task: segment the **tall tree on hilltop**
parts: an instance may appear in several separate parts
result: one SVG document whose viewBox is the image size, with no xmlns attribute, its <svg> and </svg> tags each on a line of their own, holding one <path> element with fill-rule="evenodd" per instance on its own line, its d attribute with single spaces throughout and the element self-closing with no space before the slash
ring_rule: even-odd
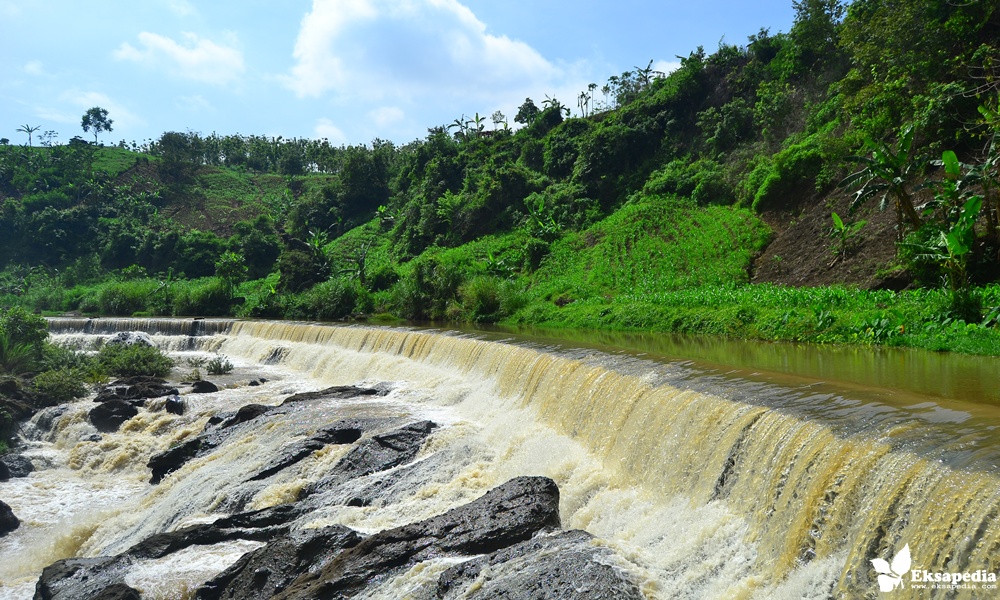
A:
<svg viewBox="0 0 1000 600">
<path fill-rule="evenodd" d="M 98 140 L 98 134 L 105 131 L 110 132 L 112 131 L 113 120 L 108 118 L 108 110 L 100 107 L 95 107 L 88 109 L 82 118 L 81 125 L 84 132 L 88 132 L 93 129 L 95 137 L 95 144 Z"/>
</svg>

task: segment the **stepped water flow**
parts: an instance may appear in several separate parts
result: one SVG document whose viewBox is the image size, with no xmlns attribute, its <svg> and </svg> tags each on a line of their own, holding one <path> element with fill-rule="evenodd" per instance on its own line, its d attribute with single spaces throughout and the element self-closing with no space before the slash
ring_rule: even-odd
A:
<svg viewBox="0 0 1000 600">
<path fill-rule="evenodd" d="M 344 454 L 341 448 L 324 449 L 271 481 L 248 482 L 248 478 L 309 426 L 336 417 L 368 415 L 405 419 L 430 418 L 442 425 L 424 446 L 412 475 L 397 478 L 368 507 L 332 502 L 311 514 L 308 527 L 339 523 L 367 533 L 437 515 L 517 475 L 549 475 L 560 485 L 563 527 L 585 529 L 615 550 L 617 564 L 655 598 L 878 597 L 879 583 L 871 559 L 891 559 L 904 545 L 911 550 L 913 568 L 933 573 L 997 573 L 1000 569 L 1000 475 L 1000 412 L 995 407 L 881 402 L 809 387 L 782 387 L 698 370 L 689 365 L 441 332 L 389 328 L 216 320 L 54 319 L 49 324 L 57 339 L 83 347 L 96 336 L 131 330 L 149 331 L 160 345 L 176 353 L 222 352 L 233 358 L 242 373 L 263 372 L 271 381 L 255 388 L 234 386 L 196 401 L 186 417 L 144 412 L 98 443 L 80 441 L 87 431 L 83 411 L 69 409 L 49 435 L 58 470 L 49 495 L 87 493 L 104 511 L 73 509 L 55 539 L 34 538 L 30 532 L 0 543 L 1 553 L 24 556 L 0 568 L 0 579 L 22 586 L 50 561 L 70 555 L 93 556 L 118 553 L 152 534 L 247 508 L 263 508 L 292 500 Z M 193 460 L 155 489 L 145 485 L 147 457 L 200 430 L 211 414 L 255 401 L 267 403 L 295 391 L 358 383 L 384 386 L 390 392 L 383 400 L 357 400 L 316 411 L 293 413 L 248 429 L 218 452 Z M 154 597 L 177 597 L 254 546 L 234 542 L 200 550 L 204 570 L 156 587 L 161 573 L 182 571 L 176 559 L 139 565 L 130 577 Z M 401 597 L 450 566 L 446 558 L 406 573 L 368 597 Z M 909 597 L 936 597 L 939 591 L 914 584 L 907 575 Z M 0 494 L 20 494 L 24 507 L 38 488 L 11 492 L 0 486 Z M 979 598 L 983 589 L 955 589 L 956 597 Z"/>
</svg>

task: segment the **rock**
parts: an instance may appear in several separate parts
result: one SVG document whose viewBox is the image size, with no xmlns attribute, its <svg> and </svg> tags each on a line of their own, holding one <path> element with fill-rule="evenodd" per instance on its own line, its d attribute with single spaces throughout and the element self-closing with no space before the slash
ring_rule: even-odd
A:
<svg viewBox="0 0 1000 600">
<path fill-rule="evenodd" d="M 159 378 L 147 376 L 135 376 L 117 380 L 105 386 L 94 399 L 95 402 L 106 402 L 112 400 L 141 400 L 166 396 L 177 395 L 178 391 L 176 387 L 168 386 L 165 380 Z"/>
<path fill-rule="evenodd" d="M 168 474 L 179 469 L 188 461 L 198 456 L 204 444 L 207 450 L 214 449 L 215 445 L 209 447 L 204 436 L 199 436 L 182 443 L 161 453 L 152 456 L 147 463 L 147 467 L 151 469 L 150 484 L 158 484 Z"/>
<path fill-rule="evenodd" d="M 259 386 L 262 384 L 261 381 L 255 379 L 250 381 L 249 381 L 248 385 L 251 386 Z"/>
<path fill-rule="evenodd" d="M 282 455 L 276 458 L 258 473 L 248 480 L 252 481 L 264 479 L 300 461 L 316 451 L 330 444 L 340 445 L 353 443 L 360 438 L 364 430 L 372 425 L 371 421 L 364 421 L 356 420 L 344 420 L 322 428 L 314 435 L 306 439 L 288 445 L 282 451 Z"/>
<path fill-rule="evenodd" d="M 12 531 L 16 530 L 19 526 L 20 522 L 8 505 L 2 501 L 0 501 L 0 537 L 5 536 Z"/>
<path fill-rule="evenodd" d="M 100 442 L 104 437 L 100 434 L 94 433 L 81 438 L 80 441 L 89 442 Z"/>
<path fill-rule="evenodd" d="M 119 332 L 104 341 L 106 345 L 142 345 L 152 347 L 155 345 L 150 335 L 144 332 Z"/>
<path fill-rule="evenodd" d="M 0 380 L 0 395 L 7 396 L 15 396 L 18 392 L 20 387 L 16 378 L 8 378 L 6 379 Z"/>
<path fill-rule="evenodd" d="M 269 412 L 277 407 L 258 404 L 250 404 L 242 407 L 233 413 L 225 413 L 216 415 L 209 419 L 208 425 L 213 426 L 218 425 L 218 429 L 225 429 L 244 422 L 249 421 Z"/>
<path fill-rule="evenodd" d="M 209 381 L 203 380 L 192 382 L 191 393 L 200 394 L 218 392 L 220 388 L 215 384 Z"/>
<path fill-rule="evenodd" d="M 92 424 L 100 431 L 104 433 L 116 432 L 123 423 L 138 414 L 138 409 L 129 402 L 122 400 L 109 400 L 92 409 L 89 413 L 89 417 Z"/>
<path fill-rule="evenodd" d="M 310 486 L 310 492 L 327 490 L 342 482 L 389 469 L 413 460 L 419 451 L 425 439 L 437 425 L 430 421 L 420 421 L 389 432 L 375 435 L 356 444 L 335 466 L 331 471 L 331 475 Z"/>
<path fill-rule="evenodd" d="M 11 477 L 11 473 L 8 467 L 5 462 L 0 461 L 0 482 L 8 481 Z"/>
<path fill-rule="evenodd" d="M 51 431 L 56 421 L 69 409 L 69 405 L 58 405 L 60 406 L 49 407 L 42 410 L 37 413 L 33 420 L 36 427 L 42 431 Z"/>
<path fill-rule="evenodd" d="M 129 570 L 137 561 L 160 558 L 194 545 L 212 544 L 235 539 L 267 540 L 280 538 L 288 534 L 287 522 L 302 514 L 292 507 L 286 506 L 236 515 L 208 524 L 195 525 L 171 532 L 153 535 L 118 555 L 85 559 L 75 558 L 60 560 L 45 568 L 36 585 L 35 599 L 46 600 L 106 599 L 105 591 L 126 594 L 124 580 Z"/>
<path fill-rule="evenodd" d="M 20 454 L 10 453 L 0 457 L 0 473 L 6 467 L 11 478 L 16 478 L 25 477 L 34 471 L 34 466 L 30 459 Z M 3 480 L 2 474 L 0 480 Z"/>
<path fill-rule="evenodd" d="M 183 415 L 185 411 L 186 405 L 185 401 L 178 396 L 175 395 L 168 398 L 165 403 L 165 408 L 166 412 L 177 415 Z"/>
<path fill-rule="evenodd" d="M 584 531 L 574 530 L 539 536 L 450 568 L 438 578 L 436 597 L 446 600 L 478 599 L 530 600 L 540 598 L 555 600 L 603 600 L 609 598 L 620 600 L 642 600 L 644 597 L 638 585 L 621 570 L 612 566 L 613 553 L 608 547 L 595 545 L 593 536 Z M 489 575 L 482 576 L 484 569 Z"/>
<path fill-rule="evenodd" d="M 380 396 L 388 394 L 388 390 L 383 390 L 372 388 L 365 388 L 354 386 L 335 386 L 322 390 L 295 394 L 285 399 L 281 405 L 310 400 L 344 399 L 362 396 Z"/>
<path fill-rule="evenodd" d="M 124 583 L 118 583 L 109 586 L 100 591 L 92 600 L 142 600 L 142 597 L 138 590 L 134 589 Z"/>
<path fill-rule="evenodd" d="M 363 538 L 358 533 L 339 524 L 323 528 L 302 530 L 274 540 L 262 547 L 241 557 L 237 562 L 198 589 L 195 597 L 199 600 L 264 600 L 285 589 L 291 582 L 311 569 L 318 569 L 329 563 L 341 550 L 356 546 Z"/>
<path fill-rule="evenodd" d="M 35 588 L 34 600 L 77 600 L 101 598 L 100 594 L 111 585 L 123 583 L 124 573 L 119 573 L 115 576 L 110 574 L 115 559 L 111 557 L 100 557 L 98 558 L 75 558 L 60 560 L 45 568 L 40 576 Z"/>
<path fill-rule="evenodd" d="M 479 499 L 433 518 L 377 533 L 337 555 L 329 564 L 301 576 L 275 598 L 302 599 L 350 597 L 373 585 L 377 585 L 417 563 L 434 557 L 489 553 L 529 539 L 537 532 L 559 527 L 558 503 L 559 493 L 557 486 L 551 479 L 539 477 L 518 477 L 492 490 Z"/>
</svg>

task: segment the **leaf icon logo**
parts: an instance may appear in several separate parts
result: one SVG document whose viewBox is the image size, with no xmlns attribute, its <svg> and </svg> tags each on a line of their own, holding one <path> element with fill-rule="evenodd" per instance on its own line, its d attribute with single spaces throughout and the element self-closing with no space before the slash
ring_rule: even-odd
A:
<svg viewBox="0 0 1000 600">
<path fill-rule="evenodd" d="M 908 543 L 892 560 L 891 564 L 880 558 L 872 559 L 871 562 L 876 571 L 879 573 L 878 578 L 879 586 L 881 592 L 890 592 L 903 586 L 902 576 L 911 569 L 911 557 Z"/>
</svg>

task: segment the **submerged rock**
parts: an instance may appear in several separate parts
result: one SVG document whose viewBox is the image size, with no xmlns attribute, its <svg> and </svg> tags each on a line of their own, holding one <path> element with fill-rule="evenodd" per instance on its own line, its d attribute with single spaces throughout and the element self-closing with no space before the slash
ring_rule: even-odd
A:
<svg viewBox="0 0 1000 600">
<path fill-rule="evenodd" d="M 444 600 L 477 599 L 531 600 L 540 598 L 574 600 L 642 600 L 644 596 L 636 583 L 622 570 L 613 566 L 613 552 L 607 547 L 596 545 L 593 536 L 581 530 L 571 530 L 548 535 L 542 535 L 481 557 L 451 567 L 439 577 L 435 596 Z"/>
<path fill-rule="evenodd" d="M 89 413 L 89 417 L 91 422 L 100 432 L 109 433 L 117 431 L 124 422 L 130 419 L 138 414 L 138 409 L 129 402 L 122 400 L 109 400 L 92 409 Z"/>
<path fill-rule="evenodd" d="M 0 538 L 15 530 L 20 526 L 20 521 L 14 514 L 11 508 L 7 504 L 0 500 Z"/>
<path fill-rule="evenodd" d="M 107 339 L 104 344 L 111 345 L 140 345 L 152 347 L 155 345 L 150 335 L 144 332 L 118 332 Z"/>
<path fill-rule="evenodd" d="M 282 405 L 310 400 L 345 399 L 364 396 L 382 396 L 387 394 L 388 390 L 372 388 L 366 388 L 355 386 L 336 386 L 317 391 L 300 393 L 288 397 L 282 403 Z"/>
<path fill-rule="evenodd" d="M 166 412 L 180 416 L 184 414 L 186 407 L 186 403 L 183 399 L 176 395 L 172 395 L 166 400 L 164 405 Z"/>
<path fill-rule="evenodd" d="M 315 434 L 307 439 L 292 443 L 284 448 L 281 455 L 248 480 L 253 481 L 264 479 L 300 461 L 328 445 L 338 445 L 354 443 L 361 437 L 363 432 L 372 426 L 372 420 L 366 421 L 354 419 L 339 421 L 321 429 Z"/>
<path fill-rule="evenodd" d="M 304 599 L 350 597 L 399 573 L 417 563 L 436 557 L 487 553 L 530 539 L 536 532 L 560 527 L 558 511 L 559 491 L 552 479 L 539 477 L 518 477 L 488 492 L 479 499 L 433 518 L 376 533 L 355 546 L 340 553 L 321 569 L 303 574 L 276 598 Z"/>
</svg>

